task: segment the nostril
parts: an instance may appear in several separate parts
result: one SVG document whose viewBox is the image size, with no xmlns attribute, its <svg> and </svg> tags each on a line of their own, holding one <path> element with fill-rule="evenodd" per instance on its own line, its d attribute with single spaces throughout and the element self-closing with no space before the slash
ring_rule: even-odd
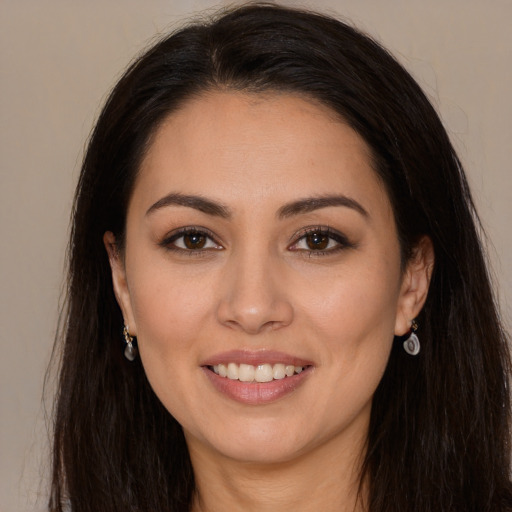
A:
<svg viewBox="0 0 512 512">
<path fill-rule="evenodd" d="M 217 311 L 218 321 L 229 328 L 238 329 L 251 334 L 257 334 L 264 331 L 277 330 L 289 324 L 293 318 L 293 309 L 291 303 L 276 284 L 279 280 L 271 278 L 271 271 L 267 265 L 264 273 L 262 265 L 256 265 L 260 270 L 247 262 L 244 268 L 249 269 L 247 272 L 234 265 L 230 274 L 223 282 L 223 287 L 219 300 Z"/>
</svg>

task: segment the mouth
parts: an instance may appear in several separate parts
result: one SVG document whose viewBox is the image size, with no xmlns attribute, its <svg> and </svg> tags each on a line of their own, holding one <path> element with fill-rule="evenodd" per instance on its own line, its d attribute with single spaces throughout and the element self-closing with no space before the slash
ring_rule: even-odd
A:
<svg viewBox="0 0 512 512">
<path fill-rule="evenodd" d="M 290 395 L 303 386 L 313 373 L 314 367 L 313 363 L 301 358 L 279 352 L 263 350 L 253 351 L 232 351 L 217 355 L 202 362 L 202 370 L 213 388 L 227 399 L 236 401 L 250 406 L 269 404 Z"/>
<path fill-rule="evenodd" d="M 265 383 L 277 380 L 281 380 L 292 377 L 299 374 L 308 369 L 311 365 L 296 366 L 291 364 L 279 363 L 272 364 L 266 363 L 254 365 L 241 363 L 230 362 L 206 366 L 208 370 L 223 378 L 248 383 L 254 382 L 259 383 Z"/>
</svg>

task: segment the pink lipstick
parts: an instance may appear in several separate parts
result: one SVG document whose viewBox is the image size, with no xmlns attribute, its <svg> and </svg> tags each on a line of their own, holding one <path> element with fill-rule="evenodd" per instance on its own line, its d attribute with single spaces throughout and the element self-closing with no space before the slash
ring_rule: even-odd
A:
<svg viewBox="0 0 512 512">
<path fill-rule="evenodd" d="M 312 362 L 301 358 L 280 352 L 262 350 L 258 351 L 232 351 L 218 354 L 204 361 L 201 366 L 206 376 L 217 391 L 231 399 L 250 405 L 260 405 L 276 401 L 294 391 L 305 381 L 312 372 L 313 368 Z"/>
</svg>

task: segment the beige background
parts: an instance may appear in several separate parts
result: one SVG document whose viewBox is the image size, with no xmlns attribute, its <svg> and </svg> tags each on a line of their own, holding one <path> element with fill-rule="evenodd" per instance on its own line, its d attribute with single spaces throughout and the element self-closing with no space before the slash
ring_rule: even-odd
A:
<svg viewBox="0 0 512 512">
<path fill-rule="evenodd" d="M 0 0 L 1 93 L 0 98 L 0 237 L 1 243 L 0 294 L 0 512 L 33 510 L 43 505 L 46 496 L 43 475 L 48 460 L 42 401 L 42 384 L 56 326 L 71 198 L 85 141 L 105 95 L 129 60 L 152 39 L 195 11 L 221 3 L 209 1 L 163 0 L 140 1 Z M 339 13 L 383 42 L 414 74 L 438 108 L 465 165 L 486 228 L 493 245 L 490 250 L 504 314 L 510 326 L 512 296 L 512 196 L 511 151 L 512 137 L 512 0 L 411 0 L 323 0 L 301 4 Z"/>
</svg>

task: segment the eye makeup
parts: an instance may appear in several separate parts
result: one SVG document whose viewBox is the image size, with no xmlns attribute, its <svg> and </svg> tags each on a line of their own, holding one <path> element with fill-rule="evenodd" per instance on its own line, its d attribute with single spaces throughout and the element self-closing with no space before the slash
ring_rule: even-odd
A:
<svg viewBox="0 0 512 512">
<path fill-rule="evenodd" d="M 346 235 L 328 226 L 317 225 L 304 227 L 299 230 L 291 237 L 293 241 L 287 248 L 293 252 L 304 252 L 310 257 L 328 256 L 356 246 Z M 223 245 L 218 242 L 218 237 L 209 229 L 199 226 L 185 226 L 172 231 L 160 241 L 159 245 L 169 251 L 190 255 L 203 255 L 212 251 L 219 251 L 224 249 Z"/>
<path fill-rule="evenodd" d="M 295 241 L 288 248 L 292 251 L 303 251 L 311 257 L 325 256 L 335 254 L 343 250 L 354 248 L 357 245 L 350 241 L 347 236 L 340 232 L 331 228 L 330 226 L 319 226 L 310 226 L 303 228 L 294 234 L 293 238 Z"/>
<path fill-rule="evenodd" d="M 217 238 L 211 231 L 206 228 L 198 226 L 186 226 L 172 231 L 170 234 L 166 235 L 159 245 L 169 251 L 184 254 L 197 256 L 201 255 L 205 255 L 206 252 L 224 250 L 223 246 L 217 242 Z"/>
</svg>

